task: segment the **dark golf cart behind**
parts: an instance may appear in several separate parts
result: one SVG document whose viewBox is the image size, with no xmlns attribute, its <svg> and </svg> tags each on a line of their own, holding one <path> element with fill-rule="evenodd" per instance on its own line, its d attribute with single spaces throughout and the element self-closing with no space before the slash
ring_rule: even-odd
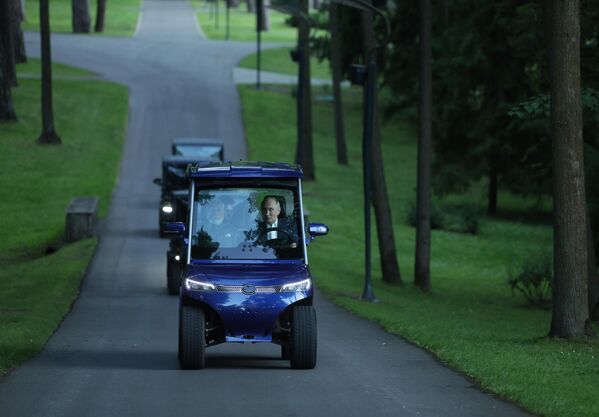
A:
<svg viewBox="0 0 599 417">
<path fill-rule="evenodd" d="M 164 237 L 164 227 L 168 222 L 179 221 L 185 221 L 186 207 L 181 210 L 181 206 L 186 204 L 184 200 L 187 199 L 188 181 L 185 175 L 187 165 L 203 162 L 223 162 L 224 149 L 223 142 L 215 139 L 193 138 L 178 138 L 173 140 L 171 147 L 172 155 L 164 157 L 162 163 L 162 178 L 154 178 L 154 183 L 161 186 L 161 197 L 159 209 L 159 231 L 160 237 Z M 183 189 L 185 193 L 178 193 Z"/>
</svg>

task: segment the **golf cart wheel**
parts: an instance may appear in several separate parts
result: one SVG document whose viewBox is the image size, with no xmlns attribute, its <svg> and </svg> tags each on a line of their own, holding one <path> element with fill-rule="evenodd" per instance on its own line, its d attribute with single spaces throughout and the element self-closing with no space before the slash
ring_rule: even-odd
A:
<svg viewBox="0 0 599 417">
<path fill-rule="evenodd" d="M 179 343 L 179 358 L 181 369 L 202 369 L 205 365 L 205 316 L 202 309 L 194 306 L 183 305 L 180 310 Z"/>
<path fill-rule="evenodd" d="M 179 295 L 179 288 L 181 284 L 181 269 L 179 263 L 167 257 L 167 285 L 168 291 L 170 295 Z"/>
<path fill-rule="evenodd" d="M 284 360 L 289 360 L 290 358 L 290 347 L 286 345 L 282 345 L 281 348 L 281 358 Z"/>
<path fill-rule="evenodd" d="M 317 354 L 317 337 L 316 314 L 313 306 L 296 306 L 292 308 L 291 327 L 290 362 L 293 369 L 311 369 L 315 367 Z"/>
</svg>

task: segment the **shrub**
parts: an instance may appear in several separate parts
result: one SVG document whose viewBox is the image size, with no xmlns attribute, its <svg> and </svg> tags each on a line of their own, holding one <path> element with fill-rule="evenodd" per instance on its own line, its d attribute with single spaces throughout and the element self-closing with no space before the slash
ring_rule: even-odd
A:
<svg viewBox="0 0 599 417">
<path fill-rule="evenodd" d="M 517 291 L 523 294 L 530 306 L 546 309 L 551 305 L 551 296 L 553 276 L 553 265 L 552 256 L 545 254 L 540 254 L 529 258 L 520 264 L 519 270 L 515 273 L 509 271 L 508 282 L 513 291 Z"/>
</svg>

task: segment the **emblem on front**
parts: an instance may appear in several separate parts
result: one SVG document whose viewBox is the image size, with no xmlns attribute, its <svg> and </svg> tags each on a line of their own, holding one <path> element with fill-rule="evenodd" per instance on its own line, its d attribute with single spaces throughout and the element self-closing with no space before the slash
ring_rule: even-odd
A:
<svg viewBox="0 0 599 417">
<path fill-rule="evenodd" d="M 256 288 L 255 286 L 250 284 L 247 284 L 243 286 L 242 289 L 243 294 L 250 295 L 255 294 L 256 292 Z"/>
</svg>

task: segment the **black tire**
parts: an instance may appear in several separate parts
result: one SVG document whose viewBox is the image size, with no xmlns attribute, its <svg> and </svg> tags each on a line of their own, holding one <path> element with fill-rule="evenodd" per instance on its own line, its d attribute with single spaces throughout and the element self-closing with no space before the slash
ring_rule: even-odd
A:
<svg viewBox="0 0 599 417">
<path fill-rule="evenodd" d="M 168 291 L 170 295 L 179 295 L 181 282 L 181 267 L 180 263 L 176 261 L 172 258 L 167 255 L 167 285 Z"/>
<path fill-rule="evenodd" d="M 182 369 L 201 369 L 205 367 L 205 316 L 202 309 L 194 306 L 183 305 L 180 310 L 179 343 L 179 361 Z"/>
<path fill-rule="evenodd" d="M 291 321 L 290 358 L 291 367 L 295 369 L 312 369 L 316 366 L 317 352 L 317 332 L 316 313 L 313 306 L 296 306 L 292 308 Z"/>
<path fill-rule="evenodd" d="M 284 360 L 289 360 L 290 358 L 290 347 L 286 345 L 282 345 L 281 348 L 281 358 Z"/>
</svg>

